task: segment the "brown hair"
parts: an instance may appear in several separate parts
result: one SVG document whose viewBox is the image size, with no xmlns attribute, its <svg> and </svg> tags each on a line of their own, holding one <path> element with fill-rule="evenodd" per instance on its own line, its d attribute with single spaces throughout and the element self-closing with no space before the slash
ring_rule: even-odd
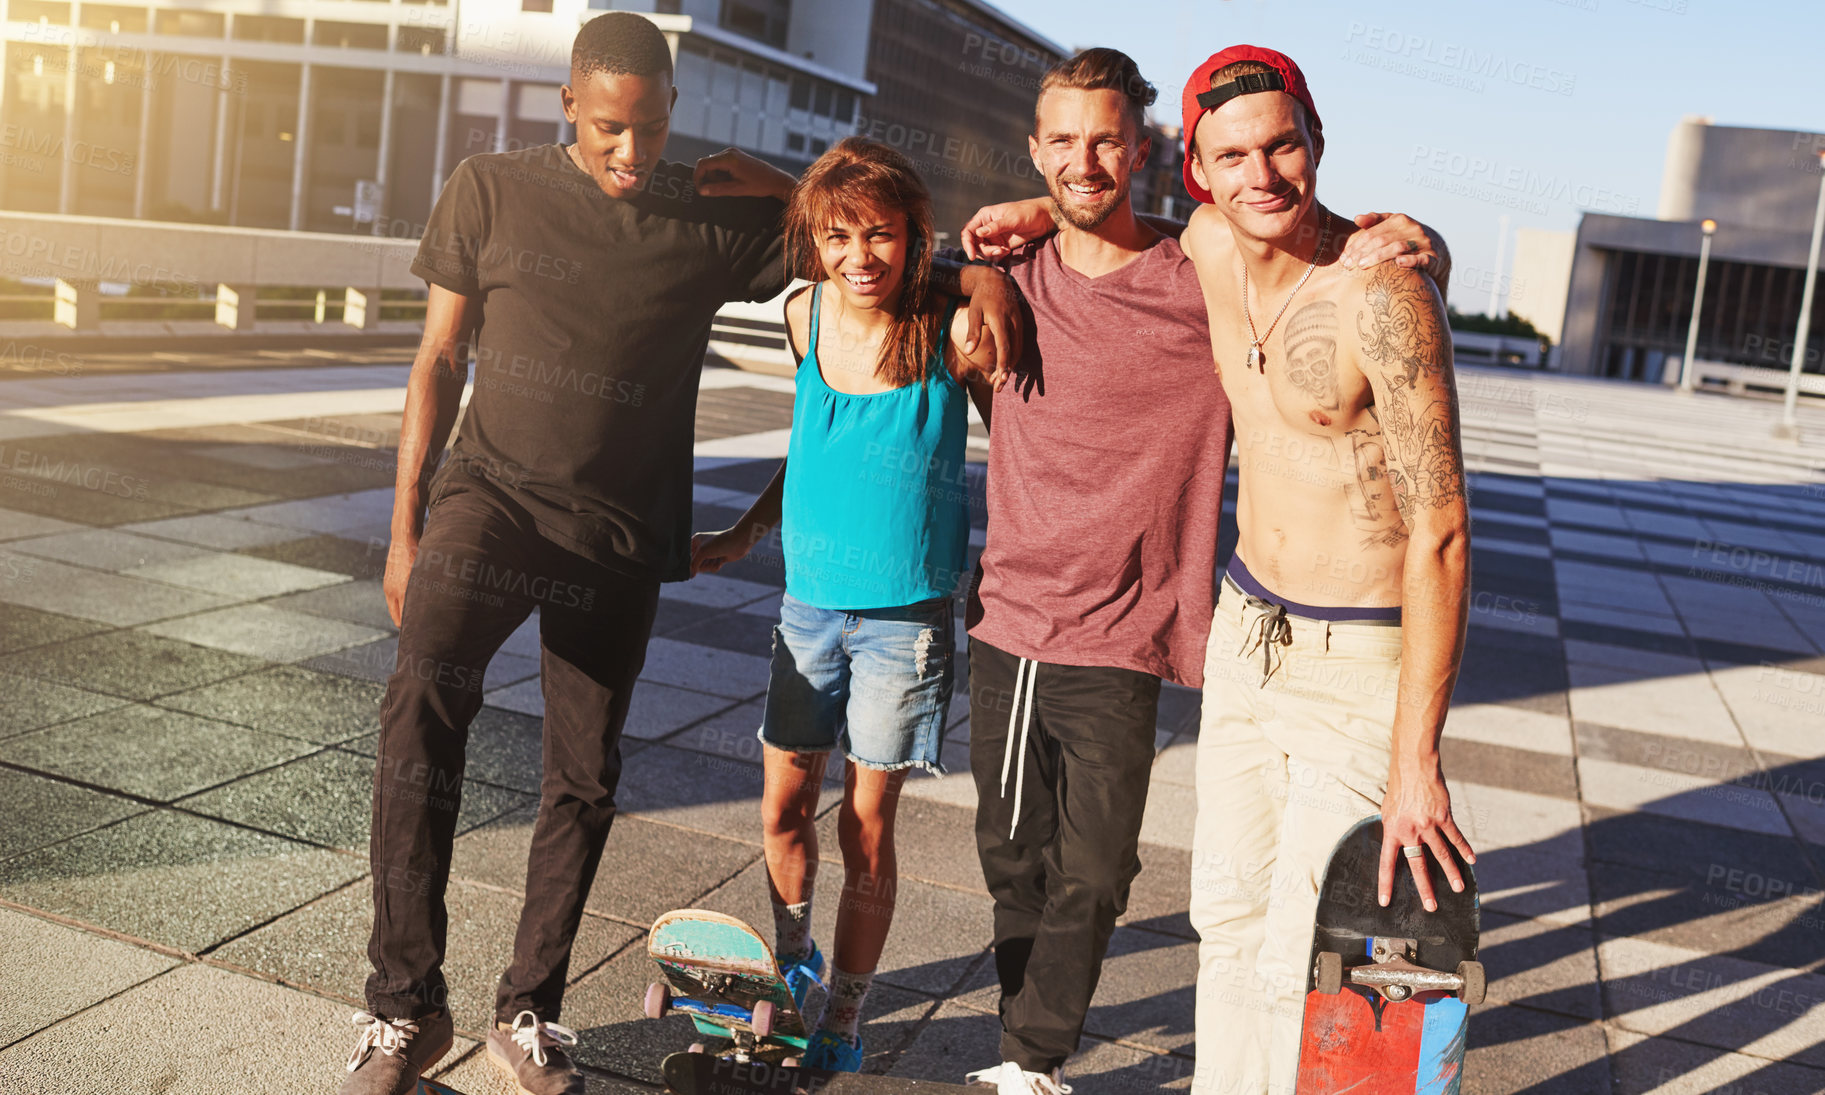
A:
<svg viewBox="0 0 1825 1095">
<path fill-rule="evenodd" d="M 1209 82 L 1212 91 L 1245 75 L 1273 73 L 1279 71 L 1264 62 L 1252 60 L 1239 60 L 1224 66 L 1212 72 Z M 1315 151 L 1321 151 L 1322 145 L 1320 137 L 1312 131 L 1311 117 L 1304 104 L 1295 100 L 1299 116 Z M 1198 152 L 1194 128 L 1191 137 L 1191 146 L 1194 154 Z"/>
<path fill-rule="evenodd" d="M 864 223 L 879 210 L 904 213 L 910 242 L 898 310 L 889 328 L 876 374 L 896 388 L 922 380 L 940 345 L 942 315 L 931 288 L 933 219 L 931 194 L 908 158 L 886 145 L 859 137 L 845 138 L 820 157 L 794 187 L 784 219 L 788 272 L 813 282 L 816 293 L 826 277 L 816 239 L 833 223 Z"/>
<path fill-rule="evenodd" d="M 1039 99 L 1053 89 L 1094 90 L 1114 90 L 1124 94 L 1138 134 L 1144 129 L 1146 111 L 1157 99 L 1157 89 L 1141 75 L 1137 64 L 1132 58 L 1118 50 L 1098 47 L 1086 50 L 1060 61 L 1047 71 L 1041 82 Z M 1035 112 L 1035 131 L 1038 127 L 1038 105 L 1036 101 Z"/>
</svg>

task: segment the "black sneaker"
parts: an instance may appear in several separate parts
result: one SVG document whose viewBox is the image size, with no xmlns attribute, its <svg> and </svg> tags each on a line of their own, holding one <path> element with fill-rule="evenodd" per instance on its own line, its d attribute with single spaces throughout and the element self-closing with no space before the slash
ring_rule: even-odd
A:
<svg viewBox="0 0 1825 1095">
<path fill-rule="evenodd" d="M 448 1011 L 438 1011 L 415 1020 L 390 1020 L 362 1011 L 352 1016 L 352 1022 L 361 1029 L 360 1040 L 345 1066 L 349 1074 L 339 1089 L 339 1095 L 412 1095 L 417 1090 L 419 1078 L 449 1052 L 453 1044 L 453 1023 Z"/>
<path fill-rule="evenodd" d="M 518 1013 L 511 1025 L 497 1023 L 487 1036 L 487 1055 L 492 1062 L 515 1081 L 519 1095 L 583 1095 L 586 1085 L 579 1070 L 563 1048 L 578 1043 L 576 1032 L 559 1024 L 540 1021 L 531 1010 Z"/>
</svg>

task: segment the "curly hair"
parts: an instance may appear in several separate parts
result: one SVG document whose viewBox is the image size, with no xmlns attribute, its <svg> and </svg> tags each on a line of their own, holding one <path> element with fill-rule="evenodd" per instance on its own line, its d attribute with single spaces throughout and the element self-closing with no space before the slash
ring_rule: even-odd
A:
<svg viewBox="0 0 1825 1095">
<path fill-rule="evenodd" d="M 573 84 L 581 83 L 596 73 L 645 77 L 662 75 L 672 79 L 674 66 L 670 47 L 664 35 L 653 22 L 633 12 L 610 12 L 584 22 L 574 41 L 571 59 L 571 79 Z"/>
</svg>

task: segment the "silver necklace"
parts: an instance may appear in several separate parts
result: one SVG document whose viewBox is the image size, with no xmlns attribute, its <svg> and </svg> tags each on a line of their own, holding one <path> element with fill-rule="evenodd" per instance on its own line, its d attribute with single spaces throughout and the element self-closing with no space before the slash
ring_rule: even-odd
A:
<svg viewBox="0 0 1825 1095">
<path fill-rule="evenodd" d="M 1257 334 L 1248 303 L 1248 267 L 1245 257 L 1243 261 L 1242 291 L 1245 317 L 1249 328 L 1251 342 L 1247 357 L 1248 368 L 1258 369 L 1265 375 L 1265 357 L 1262 345 L 1271 335 L 1294 298 L 1315 270 L 1327 244 L 1331 225 L 1327 214 L 1325 222 L 1313 260 L 1270 324 L 1265 334 Z"/>
</svg>

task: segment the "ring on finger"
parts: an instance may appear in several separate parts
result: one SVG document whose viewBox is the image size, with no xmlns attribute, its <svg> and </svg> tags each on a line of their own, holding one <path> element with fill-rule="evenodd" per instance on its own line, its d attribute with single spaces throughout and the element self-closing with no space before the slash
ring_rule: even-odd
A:
<svg viewBox="0 0 1825 1095">
<path fill-rule="evenodd" d="M 1424 853 L 1425 849 L 1423 845 L 1409 845 L 1401 847 L 1402 855 L 1409 859 L 1413 859 L 1421 857 Z"/>
</svg>

